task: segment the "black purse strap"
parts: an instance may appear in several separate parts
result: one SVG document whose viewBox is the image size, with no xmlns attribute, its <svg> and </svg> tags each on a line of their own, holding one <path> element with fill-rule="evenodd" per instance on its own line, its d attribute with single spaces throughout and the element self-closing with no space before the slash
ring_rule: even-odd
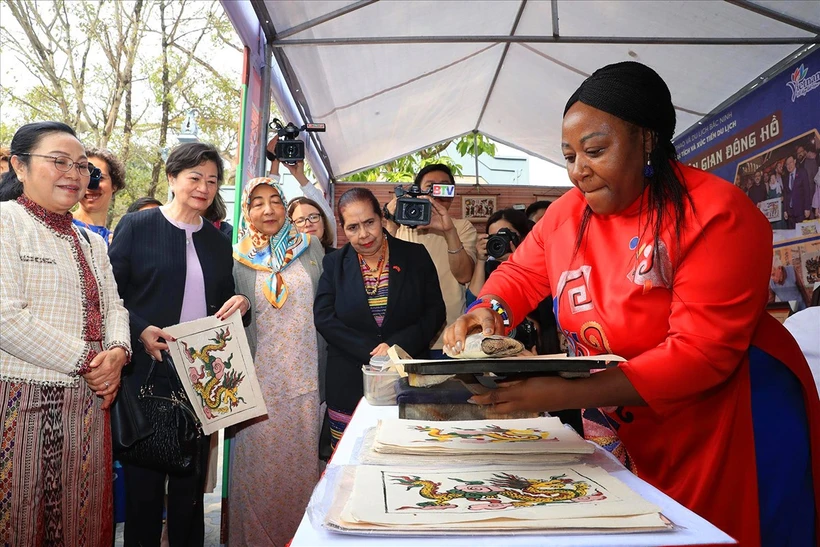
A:
<svg viewBox="0 0 820 547">
<path fill-rule="evenodd" d="M 167 370 L 166 375 L 168 379 L 169 387 L 171 391 L 177 391 L 183 389 L 182 385 L 170 355 L 167 351 L 161 350 L 162 364 L 166 366 Z M 143 390 L 148 389 L 154 385 L 154 375 L 158 361 L 152 358 L 152 360 L 147 377 L 143 385 Z"/>
</svg>

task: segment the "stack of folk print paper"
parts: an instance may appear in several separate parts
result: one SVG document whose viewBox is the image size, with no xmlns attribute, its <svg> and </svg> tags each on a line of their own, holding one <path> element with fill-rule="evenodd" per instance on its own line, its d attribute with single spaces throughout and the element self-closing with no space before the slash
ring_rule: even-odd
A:
<svg viewBox="0 0 820 547">
<path fill-rule="evenodd" d="M 598 532 L 603 533 L 671 530 L 671 524 L 662 517 L 657 506 L 646 501 L 601 468 L 579 464 L 556 467 L 526 468 L 507 467 L 424 470 L 419 468 L 360 466 L 343 468 L 334 500 L 326 515 L 326 524 L 329 528 L 350 533 L 376 533 L 381 535 L 472 534 L 481 531 L 536 533 Z"/>
<path fill-rule="evenodd" d="M 372 454 L 378 455 L 374 465 L 349 466 L 340 469 L 335 496 L 324 518 L 328 528 L 349 533 L 375 533 L 383 535 L 468 534 L 483 531 L 533 533 L 661 531 L 671 529 L 670 523 L 661 516 L 658 507 L 646 501 L 604 470 L 572 459 L 594 452 L 594 448 L 556 418 L 545 417 L 531 419 L 449 422 L 398 420 L 379 421 L 372 443 Z"/>
<path fill-rule="evenodd" d="M 574 430 L 567 428 L 555 416 L 523 419 L 462 421 L 447 421 L 443 422 L 410 420 L 380 420 L 373 445 L 373 451 L 384 454 L 403 454 L 449 456 L 475 455 L 490 459 L 497 455 L 591 454 L 594 450 L 593 446 L 582 439 Z"/>
</svg>

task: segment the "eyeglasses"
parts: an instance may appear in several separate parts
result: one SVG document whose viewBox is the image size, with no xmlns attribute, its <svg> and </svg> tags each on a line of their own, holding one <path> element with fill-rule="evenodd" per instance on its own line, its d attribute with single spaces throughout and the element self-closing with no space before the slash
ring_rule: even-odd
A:
<svg viewBox="0 0 820 547">
<path fill-rule="evenodd" d="M 319 213 L 315 213 L 306 216 L 291 220 L 298 227 L 304 226 L 308 222 L 314 224 L 320 221 L 322 217 Z"/>
<path fill-rule="evenodd" d="M 65 156 L 53 156 L 37 154 L 23 153 L 16 155 L 20 156 L 39 157 L 50 159 L 53 161 L 57 170 L 63 172 L 69 172 L 72 168 L 76 166 L 78 173 L 82 176 L 90 176 L 91 174 L 89 162 L 85 161 L 81 163 L 72 161 L 71 159 Z"/>
</svg>

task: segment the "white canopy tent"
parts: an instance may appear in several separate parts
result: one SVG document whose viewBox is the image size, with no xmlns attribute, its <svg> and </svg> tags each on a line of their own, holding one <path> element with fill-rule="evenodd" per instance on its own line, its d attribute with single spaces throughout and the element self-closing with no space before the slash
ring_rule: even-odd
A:
<svg viewBox="0 0 820 547">
<path fill-rule="evenodd" d="M 634 59 L 654 67 L 670 86 L 678 116 L 678 134 L 699 121 L 704 116 L 754 88 L 785 65 L 820 44 L 820 0 L 785 1 L 739 0 L 598 0 L 402 1 L 240 0 L 251 5 L 273 57 L 272 95 L 287 117 L 296 123 L 304 120 L 326 123 L 328 132 L 313 136 L 312 164 L 323 183 L 474 131 L 539 157 L 563 164 L 560 148 L 561 120 L 566 99 L 589 74 L 605 64 Z"/>
</svg>

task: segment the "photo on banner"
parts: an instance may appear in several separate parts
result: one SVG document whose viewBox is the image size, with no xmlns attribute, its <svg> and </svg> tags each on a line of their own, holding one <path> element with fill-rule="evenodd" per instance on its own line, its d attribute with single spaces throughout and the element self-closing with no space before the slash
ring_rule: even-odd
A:
<svg viewBox="0 0 820 547">
<path fill-rule="evenodd" d="M 814 287 L 820 284 L 820 235 L 816 235 L 775 243 L 771 278 L 769 287 L 770 291 L 769 302 L 788 302 L 793 313 L 804 309 L 809 305 Z M 818 223 L 814 222 L 809 222 L 810 229 L 815 229 Z"/>
<path fill-rule="evenodd" d="M 770 148 L 747 160 L 738 163 L 734 180 L 736 185 L 741 188 L 767 217 L 772 225 L 773 230 L 777 230 L 776 239 L 782 239 L 804 234 L 794 233 L 797 225 L 808 220 L 804 212 L 809 209 L 817 186 L 809 177 L 817 174 L 816 150 L 820 142 L 820 129 L 815 128 L 776 146 Z M 815 154 L 814 158 L 809 156 Z"/>
<path fill-rule="evenodd" d="M 805 55 L 752 91 L 721 111 L 700 121 L 697 125 L 679 136 L 674 142 L 680 162 L 712 173 L 740 187 L 767 216 L 776 232 L 775 241 L 801 237 L 797 224 L 820 216 L 820 190 L 817 155 L 820 148 L 820 119 L 817 106 L 820 102 L 820 50 Z M 779 219 L 776 201 L 780 202 Z"/>
</svg>

